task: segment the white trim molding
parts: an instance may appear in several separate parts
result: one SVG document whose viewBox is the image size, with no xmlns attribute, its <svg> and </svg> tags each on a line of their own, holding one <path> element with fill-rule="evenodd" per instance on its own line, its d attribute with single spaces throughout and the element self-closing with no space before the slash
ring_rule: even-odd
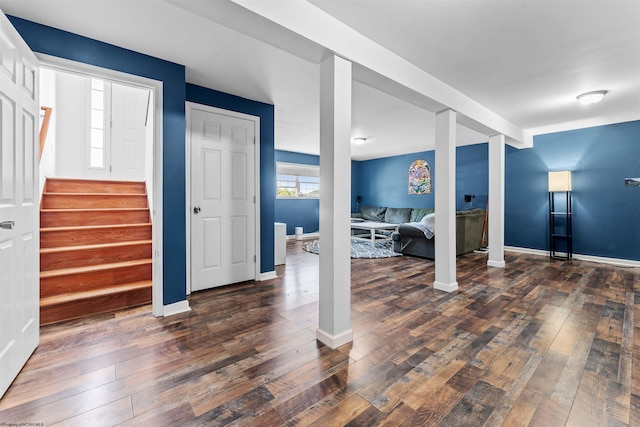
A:
<svg viewBox="0 0 640 427">
<path fill-rule="evenodd" d="M 583 261 L 600 263 L 625 267 L 640 267 L 640 261 L 603 257 L 579 254 L 573 254 L 573 259 Z M 549 252 L 545 250 L 527 248 L 519 247 L 505 246 L 505 250 L 513 252 L 549 257 Z"/>
<path fill-rule="evenodd" d="M 333 349 L 335 349 L 343 345 L 353 341 L 353 333 L 351 329 L 342 332 L 334 336 L 318 328 L 316 331 L 316 339 L 326 345 Z"/>
<path fill-rule="evenodd" d="M 260 274 L 259 280 L 262 281 L 274 279 L 278 277 L 276 272 L 274 271 L 268 271 L 270 272 L 265 272 Z"/>
<path fill-rule="evenodd" d="M 458 283 L 459 282 L 455 281 L 452 283 L 447 283 L 436 281 L 434 281 L 434 289 L 435 289 L 447 292 L 453 292 L 457 290 L 458 290 Z"/>
<path fill-rule="evenodd" d="M 504 260 L 500 261 L 488 260 L 487 262 L 487 266 L 492 267 L 501 268 L 505 268 L 506 263 L 505 262 Z"/>
<path fill-rule="evenodd" d="M 163 314 L 165 317 L 191 311 L 188 300 L 179 301 L 168 305 L 163 305 Z"/>
</svg>

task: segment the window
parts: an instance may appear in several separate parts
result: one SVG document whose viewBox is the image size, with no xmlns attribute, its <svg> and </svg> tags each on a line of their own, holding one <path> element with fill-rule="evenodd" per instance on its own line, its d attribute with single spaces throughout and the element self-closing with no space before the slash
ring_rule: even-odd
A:
<svg viewBox="0 0 640 427">
<path fill-rule="evenodd" d="M 277 162 L 276 166 L 277 182 L 277 198 L 319 198 L 320 192 L 320 187 L 319 166 L 311 165 Z"/>
<path fill-rule="evenodd" d="M 105 161 L 104 130 L 104 106 L 105 102 L 104 91 L 104 81 L 97 79 L 91 79 L 91 108 L 90 123 L 91 127 L 90 140 L 90 151 L 89 162 L 90 168 L 103 169 Z"/>
</svg>

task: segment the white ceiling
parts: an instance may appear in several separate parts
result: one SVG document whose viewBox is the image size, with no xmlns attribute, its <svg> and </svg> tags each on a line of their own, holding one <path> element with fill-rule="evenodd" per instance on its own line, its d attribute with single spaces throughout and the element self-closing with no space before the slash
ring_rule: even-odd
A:
<svg viewBox="0 0 640 427">
<path fill-rule="evenodd" d="M 538 134 L 640 119 L 640 0 L 306 0 L 383 47 L 389 49 L 522 129 Z M 327 53 L 324 49 L 226 0 L 0 0 L 0 8 L 7 13 L 185 65 L 189 82 L 276 106 L 276 149 L 319 154 L 319 63 Z M 352 149 L 354 159 L 360 160 L 433 149 L 433 113 L 356 80 L 353 91 L 353 137 L 368 137 L 368 143 Z M 601 89 L 610 91 L 602 103 L 586 107 L 575 101 L 576 94 Z M 486 142 L 486 136 L 458 125 L 458 144 Z M 263 0 L 279 3 L 305 0 Z"/>
</svg>

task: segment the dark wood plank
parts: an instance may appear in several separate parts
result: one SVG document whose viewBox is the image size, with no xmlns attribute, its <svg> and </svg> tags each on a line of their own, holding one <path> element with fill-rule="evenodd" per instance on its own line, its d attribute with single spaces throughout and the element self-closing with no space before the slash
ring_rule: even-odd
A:
<svg viewBox="0 0 640 427">
<path fill-rule="evenodd" d="M 333 350 L 315 341 L 318 316 L 318 256 L 302 251 L 298 241 L 288 242 L 287 264 L 276 268 L 279 278 L 258 283 L 250 282 L 195 293 L 188 297 L 193 311 L 166 318 L 153 318 L 150 305 L 44 326 L 40 346 L 0 402 L 0 421 L 101 425 L 336 425 L 484 425 L 488 426 L 613 425 L 640 425 L 640 268 L 619 267 L 579 261 L 563 262 L 536 255 L 507 253 L 505 269 L 488 268 L 484 254 L 467 254 L 457 258 L 459 291 L 448 293 L 433 290 L 434 263 L 409 257 L 352 261 L 352 343 Z"/>
</svg>

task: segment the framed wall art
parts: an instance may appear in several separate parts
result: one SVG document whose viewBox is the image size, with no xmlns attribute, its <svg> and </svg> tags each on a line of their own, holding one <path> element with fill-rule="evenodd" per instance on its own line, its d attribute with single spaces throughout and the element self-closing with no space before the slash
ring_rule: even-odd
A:
<svg viewBox="0 0 640 427">
<path fill-rule="evenodd" d="M 431 194 L 431 165 L 425 160 L 419 159 L 412 162 L 408 171 L 408 194 Z"/>
</svg>

